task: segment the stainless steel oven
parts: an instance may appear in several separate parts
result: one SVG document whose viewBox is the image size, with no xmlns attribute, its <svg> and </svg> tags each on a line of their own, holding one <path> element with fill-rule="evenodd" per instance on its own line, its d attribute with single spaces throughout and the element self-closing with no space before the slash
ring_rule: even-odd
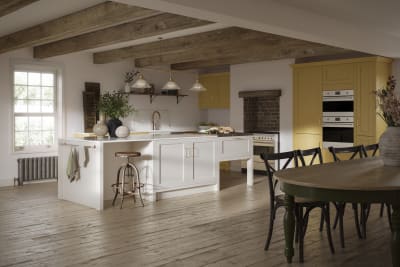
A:
<svg viewBox="0 0 400 267">
<path fill-rule="evenodd" d="M 255 171 L 264 171 L 266 170 L 264 161 L 261 159 L 260 154 L 263 153 L 279 153 L 279 133 L 254 133 L 253 138 L 253 167 Z M 246 163 L 242 161 L 242 170 L 246 170 Z M 275 162 L 270 162 L 271 166 L 277 167 Z"/>
<path fill-rule="evenodd" d="M 327 91 L 323 91 L 323 116 L 326 117 L 334 116 L 336 117 L 340 116 L 341 117 L 354 117 L 354 90 L 337 90 L 333 91 L 329 90 Z"/>
<path fill-rule="evenodd" d="M 335 91 L 323 91 L 323 139 L 323 147 L 327 148 L 331 146 L 338 147 L 343 147 L 352 146 L 354 143 L 354 90 L 337 90 Z"/>
<path fill-rule="evenodd" d="M 344 147 L 353 146 L 354 142 L 354 128 L 353 117 L 323 117 L 323 148 L 327 148 L 331 146 L 338 147 Z"/>
</svg>

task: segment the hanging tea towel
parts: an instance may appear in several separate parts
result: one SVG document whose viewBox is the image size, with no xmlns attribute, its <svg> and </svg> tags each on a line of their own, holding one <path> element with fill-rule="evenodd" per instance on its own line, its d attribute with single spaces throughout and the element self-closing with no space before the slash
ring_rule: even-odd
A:
<svg viewBox="0 0 400 267">
<path fill-rule="evenodd" d="M 71 182 L 79 180 L 80 176 L 79 163 L 78 153 L 75 148 L 71 148 L 71 150 L 68 159 L 66 172 L 67 176 L 70 181 Z"/>
</svg>

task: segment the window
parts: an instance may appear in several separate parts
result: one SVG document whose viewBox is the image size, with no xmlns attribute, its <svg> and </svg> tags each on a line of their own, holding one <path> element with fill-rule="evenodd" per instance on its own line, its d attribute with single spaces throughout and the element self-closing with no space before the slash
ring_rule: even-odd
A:
<svg viewBox="0 0 400 267">
<path fill-rule="evenodd" d="M 55 149 L 56 127 L 56 76 L 56 72 L 48 71 L 36 71 L 20 69 L 16 68 L 13 73 L 13 84 L 14 108 L 13 117 L 14 125 L 13 129 L 14 151 L 43 152 Z"/>
</svg>

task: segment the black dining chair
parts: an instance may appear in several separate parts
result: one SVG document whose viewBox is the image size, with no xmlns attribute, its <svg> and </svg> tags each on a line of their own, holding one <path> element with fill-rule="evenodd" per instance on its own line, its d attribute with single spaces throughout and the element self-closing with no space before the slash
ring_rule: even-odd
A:
<svg viewBox="0 0 400 267">
<path fill-rule="evenodd" d="M 365 146 L 364 147 L 365 154 L 369 157 L 369 156 L 372 157 L 376 156 L 379 149 L 379 144 L 375 143 L 377 144 L 372 144 Z M 389 203 L 381 203 L 379 215 L 381 217 L 383 217 L 383 215 L 385 207 L 386 206 L 387 211 L 387 215 L 390 227 L 391 227 L 391 207 Z M 369 208 L 366 217 L 368 219 L 369 212 Z"/>
<path fill-rule="evenodd" d="M 323 164 L 323 160 L 322 153 L 320 147 L 316 147 L 314 148 L 303 150 L 297 150 L 297 154 L 302 164 L 302 166 L 311 166 L 317 164 Z M 321 210 L 320 226 L 319 231 L 322 232 L 324 223 L 324 213 L 322 209 Z M 328 206 L 329 209 L 329 202 L 327 202 Z"/>
<path fill-rule="evenodd" d="M 352 160 L 358 158 L 366 158 L 365 148 L 361 145 L 357 146 L 347 147 L 330 147 L 328 148 L 335 162 L 338 162 L 346 160 Z M 344 237 L 343 217 L 345 211 L 346 203 L 340 202 L 334 202 L 336 209 L 336 214 L 334 222 L 333 229 L 336 229 L 337 225 L 339 224 L 340 237 L 341 247 L 345 248 Z M 358 203 L 351 203 L 354 213 L 354 219 L 358 237 L 361 239 L 364 238 L 360 227 L 360 221 L 358 213 Z M 365 226 L 365 220 L 361 224 Z M 365 218 L 361 218 L 362 221 Z"/>
<path fill-rule="evenodd" d="M 276 161 L 284 160 L 284 163 L 280 169 L 281 170 L 285 169 L 292 164 L 297 168 L 299 164 L 298 165 L 297 151 L 291 151 L 289 152 L 267 154 L 263 152 L 260 156 L 265 162 L 268 181 L 270 204 L 270 221 L 267 239 L 265 245 L 265 250 L 268 250 L 272 237 L 273 228 L 277 210 L 281 207 L 285 207 L 284 197 L 284 193 L 279 192 L 279 182 L 276 178 L 275 180 L 274 173 L 279 169 L 274 166 Z M 304 262 L 304 239 L 306 226 L 302 212 L 305 207 L 307 215 L 314 208 L 319 207 L 323 209 L 327 225 L 330 223 L 328 210 L 325 202 L 314 202 L 299 198 L 295 198 L 296 231 L 296 235 L 299 241 L 299 258 L 300 262 Z M 334 249 L 329 226 L 327 231 L 331 252 L 334 253 Z"/>
</svg>

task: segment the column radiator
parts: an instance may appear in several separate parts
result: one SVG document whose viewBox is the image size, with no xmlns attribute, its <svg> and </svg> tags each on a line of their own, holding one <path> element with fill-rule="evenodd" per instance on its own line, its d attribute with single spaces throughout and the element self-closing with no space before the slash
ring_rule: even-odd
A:
<svg viewBox="0 0 400 267">
<path fill-rule="evenodd" d="M 43 157 L 25 158 L 21 158 L 17 159 L 18 167 L 18 177 L 14 178 L 14 186 L 16 182 L 20 185 L 23 185 L 23 182 L 43 180 L 50 179 L 58 179 L 58 156 L 52 156 L 50 157 Z"/>
</svg>

